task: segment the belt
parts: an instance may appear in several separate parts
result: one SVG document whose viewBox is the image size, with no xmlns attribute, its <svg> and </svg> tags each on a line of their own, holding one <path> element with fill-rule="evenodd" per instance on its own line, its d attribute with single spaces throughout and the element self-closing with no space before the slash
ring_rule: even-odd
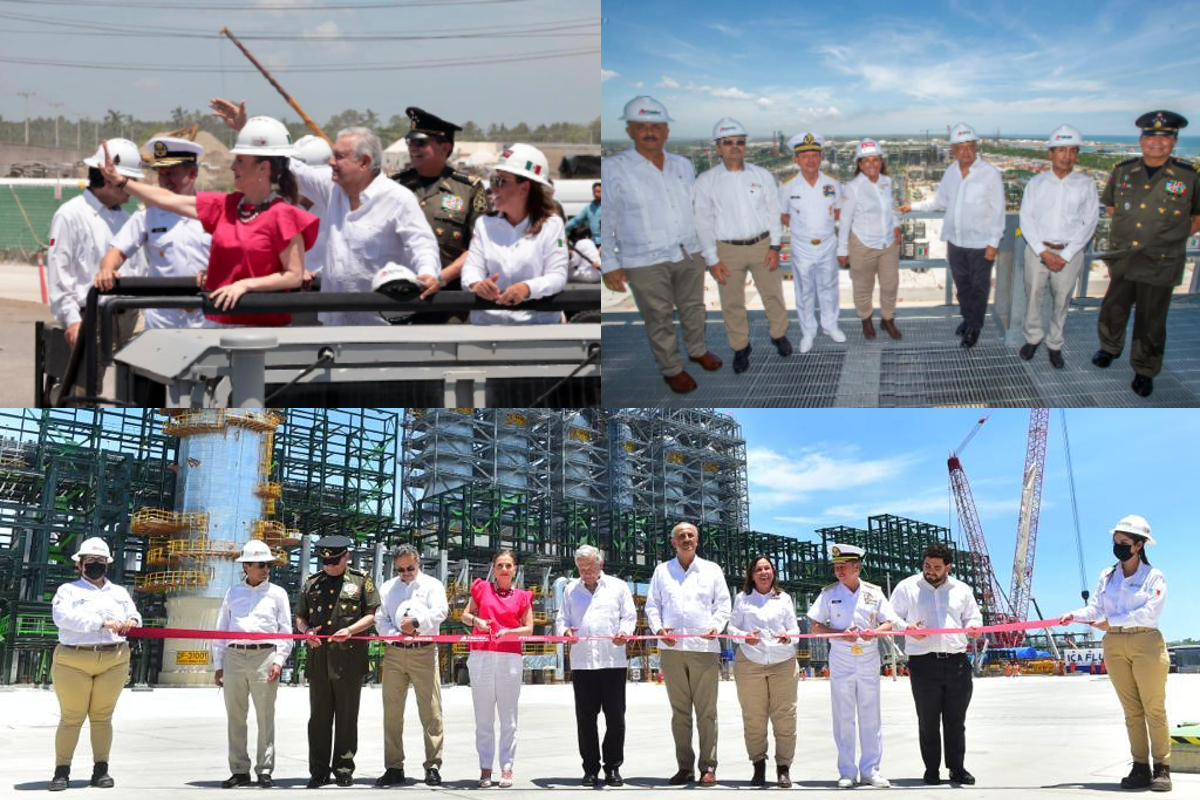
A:
<svg viewBox="0 0 1200 800">
<path fill-rule="evenodd" d="M 823 240 L 821 239 L 812 239 L 811 241 L 810 239 L 810 244 L 814 246 L 819 245 L 821 244 Z"/>
<path fill-rule="evenodd" d="M 1158 632 L 1159 629 L 1151 627 L 1111 627 L 1106 631 L 1109 633 L 1122 633 L 1131 634 L 1151 632 Z"/>
<path fill-rule="evenodd" d="M 120 643 L 100 644 L 92 645 L 80 645 L 60 644 L 59 646 L 71 649 L 85 651 L 109 651 L 118 649 L 126 645 L 123 641 Z"/>
<path fill-rule="evenodd" d="M 277 646 L 273 643 L 258 643 L 246 644 L 232 643 L 227 646 L 231 649 L 252 650 L 266 649 L 269 648 L 273 649 Z"/>
<path fill-rule="evenodd" d="M 721 243 L 738 246 L 747 246 L 756 244 L 767 238 L 769 236 L 769 232 L 764 232 L 755 237 L 739 240 L 721 240 Z"/>
<path fill-rule="evenodd" d="M 964 653 L 931 652 L 924 654 L 909 656 L 910 660 L 914 658 L 932 657 L 938 659 L 947 659 L 961 657 L 965 658 L 966 654 Z"/>
<path fill-rule="evenodd" d="M 1042 242 L 1043 245 L 1049 249 L 1054 250 L 1060 251 L 1065 249 L 1066 244 L 1059 244 L 1047 242 Z"/>
<path fill-rule="evenodd" d="M 416 649 L 430 646 L 433 643 L 427 642 L 414 643 L 394 642 L 390 642 L 389 644 L 394 647 L 405 649 Z"/>
</svg>

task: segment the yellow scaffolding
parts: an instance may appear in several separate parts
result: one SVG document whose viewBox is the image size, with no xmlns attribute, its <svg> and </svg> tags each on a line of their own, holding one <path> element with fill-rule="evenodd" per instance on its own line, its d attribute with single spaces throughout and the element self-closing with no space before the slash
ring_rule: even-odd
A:
<svg viewBox="0 0 1200 800">
<path fill-rule="evenodd" d="M 251 525 L 251 538 L 260 539 L 273 548 L 297 546 L 300 542 L 300 534 L 298 529 L 286 527 L 283 522 L 276 520 L 256 519 Z"/>
<path fill-rule="evenodd" d="M 138 536 L 155 535 L 163 536 L 183 531 L 204 532 L 208 527 L 209 515 L 204 512 L 178 512 L 155 508 L 141 508 L 134 512 L 130 528 L 131 533 Z"/>
<path fill-rule="evenodd" d="M 188 412 L 168 415 L 168 419 L 164 423 L 163 430 L 166 435 L 184 436 L 225 430 L 228 425 L 234 425 L 261 432 L 273 431 L 284 419 L 279 414 L 269 411 L 232 411 L 221 409 L 196 412 Z"/>
<path fill-rule="evenodd" d="M 282 488 L 281 484 L 273 482 L 266 482 L 255 487 L 254 494 L 265 500 L 265 514 L 270 515 L 275 513 L 275 505 L 282 495 Z"/>
<path fill-rule="evenodd" d="M 206 586 L 210 578 L 208 571 L 196 570 L 172 570 L 135 575 L 135 590 L 146 593 L 167 592 L 187 588 L 201 587 Z"/>
</svg>

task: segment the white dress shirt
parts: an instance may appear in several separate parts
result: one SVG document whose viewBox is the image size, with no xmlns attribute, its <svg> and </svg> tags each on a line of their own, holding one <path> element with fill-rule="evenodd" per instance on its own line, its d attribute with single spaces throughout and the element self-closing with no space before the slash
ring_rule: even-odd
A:
<svg viewBox="0 0 1200 800">
<path fill-rule="evenodd" d="M 381 604 L 376 612 L 375 626 L 381 635 L 388 636 L 406 635 L 399 627 L 406 616 L 417 624 L 417 635 L 438 635 L 440 626 L 448 616 L 449 612 L 445 586 L 434 576 L 419 571 L 413 581 L 406 583 L 398 576 L 386 581 L 380 589 Z"/>
<path fill-rule="evenodd" d="M 880 175 L 877 182 L 872 183 L 865 174 L 861 173 L 843 187 L 843 203 L 839 223 L 838 256 L 848 256 L 851 232 L 867 247 L 873 249 L 886 249 L 895 243 L 895 230 L 900 224 L 894 210 L 892 180 L 886 175 Z"/>
<path fill-rule="evenodd" d="M 798 172 L 780 184 L 778 191 L 780 214 L 789 216 L 789 226 L 794 239 L 809 240 L 816 239 L 827 240 L 833 237 L 835 232 L 835 213 L 842 208 L 841 188 L 839 182 L 822 172 L 818 176 L 814 185 L 810 185 L 802 173 Z"/>
<path fill-rule="evenodd" d="M 1102 571 L 1096 590 L 1091 596 L 1087 606 L 1071 613 L 1078 622 L 1093 622 L 1105 619 L 1111 627 L 1158 627 L 1166 597 L 1167 589 L 1165 579 L 1161 571 L 1144 563 L 1140 563 L 1133 576 L 1125 577 L 1119 563 Z"/>
<path fill-rule="evenodd" d="M 1069 261 L 1091 241 L 1099 219 L 1099 196 L 1095 183 L 1086 175 L 1074 171 L 1062 180 L 1050 169 L 1034 177 L 1027 185 L 1022 200 L 1020 212 L 1020 225 L 1023 237 L 1039 257 L 1046 249 L 1044 242 L 1067 245 L 1061 252 L 1051 251 Z"/>
<path fill-rule="evenodd" d="M 676 634 L 702 634 L 714 629 L 719 634 L 725 629 L 731 614 L 730 596 L 723 572 L 718 564 L 696 556 L 685 571 L 676 558 L 657 565 L 651 579 L 645 606 L 645 616 L 652 632 L 668 627 Z M 675 640 L 674 650 L 719 653 L 721 648 L 719 640 L 695 637 Z M 660 641 L 660 649 L 672 649 Z"/>
<path fill-rule="evenodd" d="M 777 185 L 771 173 L 756 165 L 745 163 L 742 170 L 732 173 L 723 163 L 699 175 L 693 189 L 693 209 L 696 231 L 705 260 L 710 267 L 718 262 L 717 241 L 752 239 L 764 233 L 770 233 L 770 245 L 779 245 L 782 237 L 782 228 Z"/>
<path fill-rule="evenodd" d="M 602 272 L 641 267 L 662 263 L 674 263 L 684 260 L 684 251 L 690 255 L 699 251 L 692 210 L 691 190 L 695 180 L 695 171 L 691 162 L 682 156 L 666 153 L 662 170 L 632 148 L 604 159 L 601 164 L 603 204 L 608 210 L 605 224 L 601 230 L 602 252 Z"/>
<path fill-rule="evenodd" d="M 91 191 L 86 189 L 83 193 L 61 205 L 52 218 L 50 230 L 50 244 L 46 263 L 48 297 L 52 314 L 56 320 L 65 326 L 80 322 L 88 293 L 99 270 L 100 262 L 111 245 L 113 237 L 131 217 L 123 208 L 109 209 L 102 204 Z M 137 252 L 122 268 L 122 274 L 128 276 L 144 276 L 146 271 L 145 257 Z"/>
<path fill-rule="evenodd" d="M 860 580 L 858 589 L 852 592 L 841 581 L 825 586 L 808 611 L 807 617 L 826 626 L 839 631 L 852 627 L 863 629 L 874 629 L 889 621 L 897 629 L 904 629 L 904 622 L 895 611 L 879 586 Z M 858 637 L 852 642 L 841 639 L 829 639 L 830 648 L 850 652 L 857 648 L 861 652 L 870 652 L 878 649 L 877 639 Z"/>
<path fill-rule="evenodd" d="M 530 288 L 530 300 L 558 294 L 566 286 L 568 260 L 563 222 L 557 215 L 546 218 L 537 236 L 526 236 L 530 224 L 528 217 L 514 227 L 503 214 L 481 216 L 477 219 L 467 256 L 461 272 L 462 286 L 467 287 L 490 276 L 499 275 L 495 282 L 501 292 L 516 283 L 524 282 Z M 562 312 L 522 310 L 518 307 L 514 310 L 480 310 L 469 313 L 472 324 L 553 324 L 562 322 Z"/>
<path fill-rule="evenodd" d="M 197 219 L 186 218 L 158 208 L 152 207 L 136 211 L 113 239 L 112 244 L 128 260 L 143 247 L 148 265 L 146 276 L 168 278 L 195 277 L 198 272 L 208 269 L 212 236 L 204 231 L 202 223 Z M 142 309 L 145 328 L 205 328 L 205 320 L 201 309 L 190 310 L 181 309 Z M 124 265 L 119 273 L 125 274 Z"/>
<path fill-rule="evenodd" d="M 600 261 L 599 250 L 591 239 L 584 238 L 576 242 L 570 254 L 569 261 L 569 281 L 577 283 L 599 283 L 602 277 L 600 272 L 595 265 Z"/>
<path fill-rule="evenodd" d="M 594 591 L 588 591 L 581 577 L 571 580 L 563 591 L 561 603 L 556 615 L 556 632 L 564 636 L 567 629 L 573 628 L 579 637 L 597 636 L 611 638 L 619 634 L 632 635 L 636 627 L 637 615 L 631 592 L 624 580 L 601 573 Z M 611 641 L 594 640 L 579 642 L 570 646 L 570 664 L 573 671 L 628 667 L 628 662 L 625 645 L 614 645 Z"/>
<path fill-rule="evenodd" d="M 927 628 L 959 628 L 978 627 L 982 625 L 982 616 L 971 587 L 949 575 L 941 586 L 935 588 L 925 580 L 921 573 L 902 580 L 894 590 L 890 599 L 893 610 L 910 629 L 919 621 Z M 952 653 L 965 653 L 968 640 L 966 634 L 938 634 L 919 640 L 907 636 L 905 649 L 908 656 L 921 655 L 935 652 Z"/>
<path fill-rule="evenodd" d="M 1005 231 L 1006 212 L 1003 179 L 998 169 L 978 156 L 964 179 L 957 163 L 951 164 L 944 174 L 934 198 L 910 204 L 913 211 L 945 210 L 941 239 L 963 248 L 981 249 L 988 247 L 998 247 Z"/>
<path fill-rule="evenodd" d="M 796 658 L 795 641 L 785 644 L 778 642 L 776 636 L 782 633 L 800 634 L 793 600 L 787 593 L 781 590 L 776 593 L 763 594 L 753 588 L 749 594 L 739 592 L 734 599 L 727 633 L 735 635 L 758 633 L 761 639 L 757 645 L 751 645 L 742 640 L 739 644 L 741 652 L 748 660 L 761 665 L 775 664 Z"/>
<path fill-rule="evenodd" d="M 293 622 L 288 595 L 282 587 L 265 580 L 253 587 L 243 579 L 228 588 L 218 614 L 216 629 L 252 633 L 277 633 L 292 634 Z M 274 664 L 282 666 L 287 659 L 293 647 L 293 640 L 285 638 L 277 640 L 212 639 L 212 649 L 214 669 L 223 669 L 225 653 L 230 643 L 257 644 L 275 644 Z"/>
<path fill-rule="evenodd" d="M 58 641 L 65 645 L 103 645 L 124 642 L 126 638 L 102 626 L 107 621 L 125 622 L 130 619 L 136 620 L 138 626 L 142 626 L 142 618 L 125 588 L 114 583 L 106 578 L 101 586 L 97 586 L 81 578 L 73 582 L 59 585 L 52 602 L 52 618 L 58 629 Z"/>
<path fill-rule="evenodd" d="M 311 212 L 320 218 L 319 238 L 324 240 L 321 292 L 370 292 L 373 278 L 391 261 L 407 267 L 417 274 L 440 276 L 441 264 L 437 242 L 417 199 L 411 191 L 380 173 L 360 195 L 360 208 L 351 211 L 349 198 L 341 187 L 333 182 L 331 167 L 314 167 L 292 158 L 290 168 L 297 180 L 299 191 L 313 203 Z M 378 312 L 321 312 L 318 318 L 326 325 L 388 325 Z"/>
</svg>

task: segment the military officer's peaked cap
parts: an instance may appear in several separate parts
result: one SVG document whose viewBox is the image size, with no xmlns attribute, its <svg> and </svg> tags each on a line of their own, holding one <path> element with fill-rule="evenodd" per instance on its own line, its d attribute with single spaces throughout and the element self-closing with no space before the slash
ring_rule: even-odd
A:
<svg viewBox="0 0 1200 800">
<path fill-rule="evenodd" d="M 1188 120 L 1181 115 L 1170 111 L 1161 110 L 1145 113 L 1136 120 L 1136 124 L 1142 131 L 1142 135 L 1177 135 L 1179 130 L 1188 126 Z"/>
<path fill-rule="evenodd" d="M 206 149 L 201 145 L 185 139 L 170 137 L 158 137 L 147 143 L 151 155 L 144 159 L 151 168 L 198 164 Z"/>
<path fill-rule="evenodd" d="M 405 138 L 437 137 L 444 138 L 453 143 L 455 131 L 462 131 L 461 127 L 416 107 L 408 107 L 405 112 L 410 120 L 410 130 Z"/>
<path fill-rule="evenodd" d="M 324 537 L 317 541 L 316 545 L 320 559 L 339 557 L 353 546 L 353 540 L 348 537 L 340 535 L 330 535 Z"/>
<path fill-rule="evenodd" d="M 830 552 L 831 558 L 834 563 L 843 563 L 853 561 L 860 561 L 866 553 L 863 549 L 857 546 L 848 544 L 834 544 L 831 548 Z"/>
</svg>

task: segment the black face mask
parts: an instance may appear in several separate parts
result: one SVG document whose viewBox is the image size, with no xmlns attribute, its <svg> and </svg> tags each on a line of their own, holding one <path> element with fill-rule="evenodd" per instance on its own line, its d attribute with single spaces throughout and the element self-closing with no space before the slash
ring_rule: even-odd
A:
<svg viewBox="0 0 1200 800">
<path fill-rule="evenodd" d="M 92 580 L 97 580 L 105 575 L 107 568 L 107 564 L 96 562 L 91 562 L 84 565 L 83 570 L 86 577 Z"/>
<path fill-rule="evenodd" d="M 1119 560 L 1123 562 L 1130 559 L 1133 555 L 1132 545 L 1125 543 L 1117 543 L 1113 545 L 1113 553 Z"/>
</svg>

